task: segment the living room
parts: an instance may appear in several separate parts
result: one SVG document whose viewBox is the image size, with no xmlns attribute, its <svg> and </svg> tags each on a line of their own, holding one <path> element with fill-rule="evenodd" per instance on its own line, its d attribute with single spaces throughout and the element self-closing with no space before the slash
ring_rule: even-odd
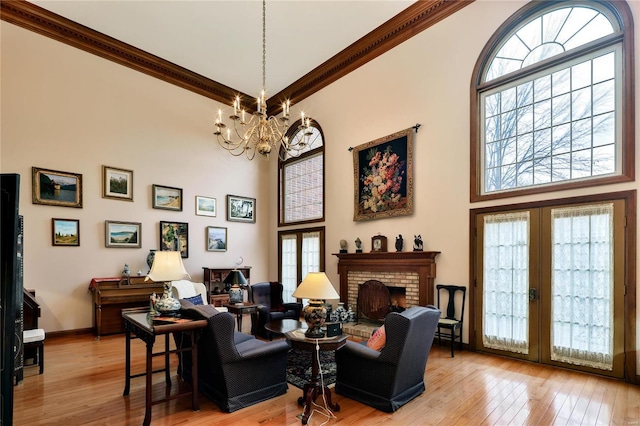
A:
<svg viewBox="0 0 640 426">
<path fill-rule="evenodd" d="M 203 281 L 203 267 L 231 267 L 240 255 L 251 268 L 252 282 L 278 280 L 278 166 L 274 157 L 269 162 L 229 156 L 215 141 L 213 122 L 218 109 L 230 107 L 221 103 L 4 21 L 0 22 L 2 41 L 2 95 L 1 172 L 21 174 L 20 211 L 25 221 L 24 250 L 24 287 L 34 289 L 42 311 L 40 324 L 51 337 L 92 331 L 94 313 L 89 285 L 92 278 L 119 276 L 125 263 L 134 272 L 147 273 L 146 254 L 160 245 L 160 221 L 189 223 L 189 257 L 182 260 L 193 281 Z M 371 237 L 380 234 L 388 237 L 422 235 L 425 251 L 439 251 L 436 282 L 461 284 L 471 289 L 470 210 L 476 208 L 638 189 L 635 181 L 471 203 L 469 193 L 470 82 L 478 57 L 495 31 L 527 1 L 476 1 L 362 66 L 291 107 L 293 118 L 303 109 L 321 125 L 325 140 L 325 271 L 335 286 L 341 281 L 337 273 L 339 241 L 345 239 L 353 253 L 355 239 L 362 239 L 365 251 L 371 250 Z M 422 125 L 414 137 L 414 214 L 371 221 L 353 221 L 353 158 L 348 149 L 417 124 Z M 32 167 L 83 175 L 82 209 L 32 204 Z M 133 198 L 131 202 L 102 198 L 102 165 L 133 171 Z M 105 247 L 105 221 L 141 222 L 140 249 Z M 53 218 L 79 220 L 81 239 L 78 247 L 61 247 L 51 245 Z M 256 223 L 226 221 L 227 194 L 256 199 Z M 152 205 L 152 185 L 182 188 L 184 204 L 182 211 L 155 210 Z M 210 226 L 227 228 L 227 249 L 223 252 L 207 252 L 205 229 Z M 196 196 L 216 198 L 218 208 L 217 217 L 196 216 L 194 202 Z M 640 2 L 628 1 L 636 23 L 640 17 Z M 470 344 L 468 327 L 463 335 L 464 344 Z M 635 346 L 629 354 L 640 365 Z M 640 110 L 637 99 L 634 103 L 636 120 Z M 636 43 L 634 57 L 640 57 Z"/>
</svg>

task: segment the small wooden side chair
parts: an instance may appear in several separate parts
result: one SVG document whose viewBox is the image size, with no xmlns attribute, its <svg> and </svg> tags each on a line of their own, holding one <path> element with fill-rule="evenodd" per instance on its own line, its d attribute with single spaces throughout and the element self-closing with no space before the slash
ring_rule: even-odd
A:
<svg viewBox="0 0 640 426">
<path fill-rule="evenodd" d="M 37 348 L 36 355 L 35 364 L 39 365 L 39 374 L 43 374 L 44 368 L 44 351 L 45 331 L 42 329 L 33 329 L 29 330 L 23 330 L 23 338 L 24 348 Z"/>
<path fill-rule="evenodd" d="M 438 308 L 442 310 L 440 306 L 441 300 L 441 293 L 448 294 L 448 299 L 445 317 L 439 319 L 436 333 L 439 341 L 439 345 L 442 344 L 441 340 L 443 336 L 451 340 L 451 357 L 454 357 L 454 343 L 457 338 L 459 341 L 461 351 L 462 349 L 462 333 L 465 301 L 466 297 L 466 287 L 453 285 L 444 285 L 440 284 L 436 286 L 438 294 L 437 300 Z M 456 314 L 456 308 L 455 297 L 457 292 L 462 292 L 462 298 L 458 317 Z M 441 329 L 449 330 L 444 333 Z"/>
</svg>

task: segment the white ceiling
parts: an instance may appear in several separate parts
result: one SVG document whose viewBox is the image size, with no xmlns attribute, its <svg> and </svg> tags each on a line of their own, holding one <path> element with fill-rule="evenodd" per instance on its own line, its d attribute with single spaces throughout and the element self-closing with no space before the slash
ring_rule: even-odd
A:
<svg viewBox="0 0 640 426">
<path fill-rule="evenodd" d="M 262 0 L 126 0 L 30 0 L 35 4 L 57 14 L 188 69 L 246 94 L 256 96 L 262 88 Z M 275 94 L 411 5 L 415 0 L 268 0 L 266 9 L 267 49 L 266 84 L 267 96 Z"/>
</svg>

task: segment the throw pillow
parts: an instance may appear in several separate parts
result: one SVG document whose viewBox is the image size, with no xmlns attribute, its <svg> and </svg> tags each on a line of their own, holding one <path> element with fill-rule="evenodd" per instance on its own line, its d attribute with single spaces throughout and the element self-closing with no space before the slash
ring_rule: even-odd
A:
<svg viewBox="0 0 640 426">
<path fill-rule="evenodd" d="M 367 347 L 379 351 L 385 346 L 386 342 L 386 334 L 384 324 L 380 328 L 379 327 L 367 342 Z"/>
<path fill-rule="evenodd" d="M 198 294 L 198 295 L 191 297 L 184 298 L 184 300 L 186 300 L 194 304 L 195 305 L 204 305 L 201 294 Z"/>
</svg>

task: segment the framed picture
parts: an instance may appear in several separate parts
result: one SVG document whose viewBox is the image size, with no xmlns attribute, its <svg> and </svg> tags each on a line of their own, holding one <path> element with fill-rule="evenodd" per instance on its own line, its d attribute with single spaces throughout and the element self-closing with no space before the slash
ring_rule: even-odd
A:
<svg viewBox="0 0 640 426">
<path fill-rule="evenodd" d="M 102 197 L 105 198 L 115 199 L 129 201 L 133 201 L 133 171 L 129 170 L 116 168 L 103 165 L 103 192 Z"/>
<path fill-rule="evenodd" d="M 195 196 L 196 206 L 196 215 L 216 217 L 217 213 L 216 203 L 216 199 L 207 197 L 199 196 Z"/>
<path fill-rule="evenodd" d="M 73 219 L 68 219 L 52 218 L 52 246 L 80 246 L 80 237 L 79 220 Z"/>
<path fill-rule="evenodd" d="M 251 198 L 231 195 L 227 195 L 227 221 L 234 221 L 255 223 L 255 216 L 256 202 L 255 198 Z"/>
<path fill-rule="evenodd" d="M 218 251 L 222 252 L 227 250 L 227 227 L 217 227 L 209 226 L 206 227 L 207 251 Z"/>
<path fill-rule="evenodd" d="M 105 221 L 105 247 L 112 248 L 141 248 L 141 223 L 133 222 Z"/>
<path fill-rule="evenodd" d="M 183 203 L 182 190 L 183 189 L 157 185 L 154 184 L 152 191 L 153 202 L 152 207 L 158 209 L 162 209 L 178 211 L 183 211 Z"/>
<path fill-rule="evenodd" d="M 38 204 L 78 208 L 82 208 L 82 175 L 74 173 L 42 169 L 43 168 L 32 167 L 32 204 Z"/>
<path fill-rule="evenodd" d="M 182 258 L 188 258 L 188 223 L 176 222 L 170 222 L 160 221 L 160 251 L 179 251 Z"/>
<path fill-rule="evenodd" d="M 396 216 L 411 215 L 413 211 L 413 127 L 353 148 L 354 174 L 354 221 L 376 219 Z"/>
</svg>

